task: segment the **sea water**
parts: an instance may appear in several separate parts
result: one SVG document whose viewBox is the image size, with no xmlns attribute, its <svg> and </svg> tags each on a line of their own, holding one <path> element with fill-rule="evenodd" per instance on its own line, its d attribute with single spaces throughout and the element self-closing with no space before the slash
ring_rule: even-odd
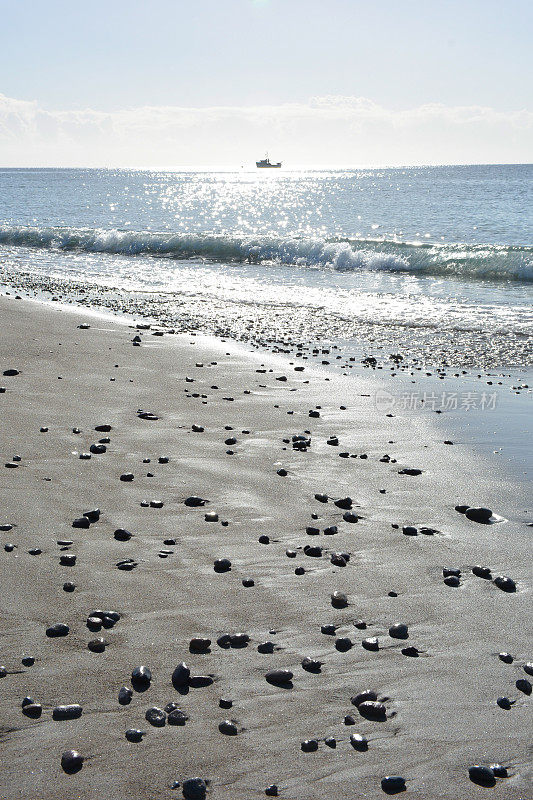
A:
<svg viewBox="0 0 533 800">
<path fill-rule="evenodd" d="M 533 165 L 497 165 L 328 170 L 193 170 L 155 171 L 94 169 L 0 169 L 0 270 L 6 281 L 14 281 L 21 272 L 34 278 L 89 284 L 165 300 L 171 321 L 182 314 L 199 329 L 247 338 L 258 334 L 267 339 L 285 338 L 292 330 L 296 336 L 343 342 L 364 338 L 396 347 L 419 341 L 428 359 L 435 348 L 452 363 L 470 349 L 470 364 L 531 364 L 530 338 L 533 331 Z"/>
</svg>

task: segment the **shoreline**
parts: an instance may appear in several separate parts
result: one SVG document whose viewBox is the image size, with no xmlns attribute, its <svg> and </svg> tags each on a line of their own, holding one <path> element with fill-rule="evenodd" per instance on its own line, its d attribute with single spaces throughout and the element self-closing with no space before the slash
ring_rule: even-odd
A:
<svg viewBox="0 0 533 800">
<path fill-rule="evenodd" d="M 2 534 L 1 567 L 6 603 L 0 660 L 6 669 L 0 701 L 4 743 L 3 796 L 60 800 L 94 798 L 94 785 L 111 800 L 182 797 L 171 785 L 197 775 L 208 780 L 213 800 L 250 800 L 277 783 L 280 797 L 313 800 L 332 794 L 341 799 L 382 797 L 381 778 L 394 773 L 405 777 L 408 798 L 478 798 L 480 789 L 468 779 L 468 765 L 502 762 L 510 776 L 497 780 L 497 796 L 515 800 L 528 796 L 533 774 L 525 733 L 533 699 L 514 687 L 533 657 L 533 642 L 525 640 L 524 626 L 531 600 L 529 545 L 532 515 L 524 488 L 462 445 L 447 446 L 427 416 L 388 415 L 369 398 L 376 376 L 346 377 L 285 353 L 246 352 L 248 345 L 187 333 L 173 336 L 113 319 L 0 296 L 3 325 L 1 365 L 20 374 L 2 377 L 3 460 L 19 466 L 2 470 L 0 486 Z M 177 701 L 189 718 L 183 727 L 154 727 L 145 720 L 146 709 Z M 116 695 L 139 664 L 149 665 L 154 677 L 147 692 L 134 692 L 131 704 L 121 707 Z M 364 689 L 374 689 L 386 708 L 384 721 L 365 719 L 349 699 Z M 112 629 L 91 634 L 84 623 L 92 608 L 115 608 L 121 617 Z M 503 521 L 483 526 L 454 511 L 459 504 L 489 506 Z M 477 563 L 516 580 L 517 592 L 507 593 L 471 572 Z M 204 679 L 181 694 L 172 686 L 171 674 L 181 660 Z M 60 768 L 61 753 L 73 747 L 87 759 L 79 773 L 67 776 Z M 76 701 L 84 707 L 80 719 L 53 722 L 51 707 Z M 273 667 L 294 672 L 292 687 L 270 685 L 263 676 Z M 241 631 L 251 637 L 245 648 L 218 645 L 221 634 Z M 97 506 L 101 517 L 86 530 L 72 529 L 72 521 Z M 42 704 L 42 716 L 32 721 L 20 711 L 25 694 Z M 333 499 L 350 495 L 358 523 L 347 521 Z M 60 621 L 70 625 L 69 636 L 49 640 L 45 628 Z M 192 636 L 212 639 L 207 653 L 188 652 Z M 401 622 L 409 627 L 408 642 L 389 636 L 389 626 Z M 106 451 L 81 460 L 79 454 L 106 437 Z M 360 752 L 349 742 L 352 732 L 368 737 L 368 752 Z M 310 430 L 308 450 L 293 449 L 292 437 Z M 147 731 L 141 743 L 131 744 L 123 734 L 130 727 Z M 90 652 L 86 643 L 98 636 L 109 641 L 103 653 Z M 217 727 L 225 719 L 236 719 L 236 736 L 225 736 Z M 324 662 L 317 675 L 301 668 L 305 656 Z M 459 569 L 459 586 L 445 584 L 442 569 Z M 212 567 L 217 558 L 229 558 L 232 569 L 218 574 Z M 508 712 L 495 705 L 500 694 L 517 701 Z M 331 605 L 334 591 L 347 593 L 346 608 Z M 210 500 L 203 508 L 185 506 L 188 495 Z M 113 537 L 120 527 L 134 534 L 128 543 Z M 317 752 L 302 752 L 302 741 L 317 739 Z M 115 564 L 130 557 L 138 566 L 122 571 Z M 60 566 L 64 554 L 76 554 L 75 566 Z M 377 637 L 379 650 L 366 649 L 362 640 Z M 401 654 L 407 645 L 417 648 L 418 658 Z M 510 665 L 497 657 L 504 650 L 514 655 Z M 67 579 L 77 584 L 72 594 L 61 589 Z M 420 475 L 398 474 L 403 468 L 421 468 Z M 27 654 L 37 659 L 32 667 L 20 666 Z M 304 553 L 307 546 L 322 548 L 321 556 Z M 226 711 L 218 702 L 225 696 L 234 704 Z M 153 413 L 158 419 L 139 418 L 139 409 Z M 415 526 L 419 535 L 404 535 L 404 526 Z M 102 423 L 112 425 L 108 433 L 94 431 Z M 336 749 L 325 745 L 326 737 L 336 737 Z M 333 624 L 334 636 L 320 631 Z"/>
</svg>

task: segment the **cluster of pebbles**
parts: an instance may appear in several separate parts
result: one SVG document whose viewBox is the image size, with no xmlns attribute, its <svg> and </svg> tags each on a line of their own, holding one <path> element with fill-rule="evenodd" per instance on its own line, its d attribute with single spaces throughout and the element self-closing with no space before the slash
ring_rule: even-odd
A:
<svg viewBox="0 0 533 800">
<path fill-rule="evenodd" d="M 132 722 L 132 708 L 137 715 L 131 728 L 124 726 L 127 744 L 140 748 L 149 736 L 165 736 L 163 729 L 187 729 L 197 719 L 193 691 L 216 687 L 217 727 L 220 736 L 245 741 L 247 731 L 246 704 L 225 695 L 216 672 L 227 658 L 238 668 L 255 676 L 257 693 L 274 690 L 277 703 L 292 696 L 309 679 L 319 684 L 343 657 L 353 669 L 352 653 L 365 651 L 364 659 L 375 658 L 375 686 L 367 687 L 354 670 L 340 695 L 346 712 L 333 717 L 326 703 L 317 713 L 316 729 L 298 743 L 289 739 L 282 745 L 311 758 L 335 751 L 365 754 L 377 750 L 382 729 L 392 736 L 392 724 L 402 726 L 402 709 L 394 697 L 379 689 L 380 658 L 386 653 L 415 659 L 434 655 L 419 626 L 395 612 L 377 619 L 360 619 L 355 612 L 357 589 L 336 588 L 338 576 L 350 572 L 355 583 L 359 561 L 358 536 L 365 536 L 368 508 L 351 496 L 334 494 L 325 486 L 314 492 L 309 489 L 302 499 L 302 523 L 300 531 L 250 531 L 250 546 L 261 545 L 246 566 L 253 574 L 242 575 L 242 558 L 231 555 L 230 514 L 210 507 L 213 500 L 196 494 L 141 500 L 141 508 L 161 509 L 168 503 L 180 511 L 178 526 L 166 517 L 166 533 L 153 553 L 161 562 L 176 556 L 187 523 L 217 531 L 216 556 L 199 570 L 219 585 L 236 575 L 243 588 L 252 589 L 241 598 L 244 621 L 256 588 L 265 583 L 260 564 L 264 547 L 275 553 L 282 572 L 290 568 L 299 581 L 317 572 L 328 576 L 330 591 L 308 597 L 331 613 L 331 619 L 301 633 L 309 638 L 309 652 L 304 654 L 276 641 L 277 629 L 270 630 L 268 639 L 260 630 L 219 631 L 216 624 L 181 643 L 191 656 L 209 665 L 202 673 L 181 660 L 167 673 L 144 664 L 131 666 L 128 682 L 108 689 L 116 711 Z M 288 431 L 278 444 L 271 472 L 290 481 L 296 466 L 300 471 L 316 449 L 370 462 L 385 475 L 413 485 L 423 479 L 424 469 L 402 464 L 388 454 L 335 452 L 342 444 L 342 434 L 319 430 Z M 66 521 L 75 536 L 100 537 L 123 554 L 118 561 L 110 556 L 110 564 L 122 573 L 153 569 L 146 550 L 136 545 L 144 539 L 143 532 L 110 519 L 103 502 Z M 80 640 L 83 627 L 96 636 L 83 644 L 94 657 L 118 646 L 116 625 L 120 634 L 124 611 L 93 609 L 76 619 L 67 614 L 68 605 L 58 603 L 58 615 L 47 624 L 42 634 L 59 648 L 74 633 Z M 95 754 L 85 751 L 83 725 L 85 707 L 73 697 L 61 704 L 49 705 L 44 697 L 26 695 L 20 702 L 20 713 L 30 721 L 79 722 L 78 749 L 65 749 L 57 761 L 64 773 L 74 777 Z M 445 587 L 462 588 L 466 574 L 511 595 L 520 591 L 516 581 L 485 566 L 439 566 Z M 117 472 L 115 482 L 124 486 L 124 519 L 134 496 L 127 493 L 140 477 L 154 478 L 156 469 L 174 470 L 171 456 L 144 457 L 138 470 Z M 115 425 L 104 421 L 94 427 L 94 434 L 104 434 L 77 455 L 97 470 L 113 450 Z M 92 569 L 79 552 L 71 552 L 81 539 L 56 538 L 57 560 L 63 574 L 82 576 Z M 169 788 L 180 792 L 186 800 L 197 800 L 217 791 L 216 778 L 182 775 Z M 512 774 L 512 767 L 494 763 L 465 767 L 465 777 L 478 786 L 491 787 Z M 388 520 L 406 547 L 440 540 L 441 531 L 429 525 L 409 525 Z M 216 432 L 220 457 L 241 455 L 252 432 L 246 428 L 238 432 L 229 425 Z M 384 761 L 381 775 L 375 775 L 375 789 L 390 795 L 409 791 L 410 775 L 386 774 L 395 766 Z M 485 526 L 503 521 L 488 508 L 457 505 L 454 509 L 471 523 Z M 518 697 L 497 697 L 496 706 L 507 711 L 533 694 L 531 682 L 523 675 L 514 682 Z M 256 795 L 284 796 L 284 780 L 273 762 L 267 766 L 275 782 L 255 789 Z M 131 408 L 138 425 L 152 426 L 160 421 L 159 411 Z M 498 659 L 533 675 L 533 663 L 501 652 Z M 186 376 L 186 398 L 206 404 L 208 394 L 188 388 L 199 378 Z M 192 436 L 210 433 L 206 425 L 188 419 L 186 427 Z M 62 583 L 63 597 L 77 595 L 77 577 Z M 150 325 L 139 325 L 132 344 L 141 348 Z M 325 731 L 333 725 L 361 729 L 334 736 Z M 157 706 L 144 701 L 154 686 L 162 699 Z M 6 558 L 15 555 L 21 544 L 3 543 Z M 18 671 L 0 665 L 0 677 L 10 680 Z M 14 470 L 25 460 L 14 455 L 5 466 Z M 27 670 L 35 665 L 34 656 L 25 656 L 21 662 Z M 135 592 L 135 574 L 120 576 Z M 19 370 L 13 367 L 3 371 L 6 378 L 17 378 Z M 307 412 L 310 419 L 322 420 L 320 408 Z M 27 549 L 30 556 L 47 556 L 39 547 Z M 4 533 L 15 529 L 12 521 L 0 525 Z M 288 377 L 274 374 L 273 379 L 284 385 Z M 352 546 L 333 546 L 336 537 Z M 318 648 L 312 643 L 314 635 L 324 643 Z M 279 457 L 287 458 L 287 467 L 279 467 Z M 398 675 L 407 660 L 399 658 Z M 49 426 L 42 425 L 38 433 L 49 433 Z M 387 597 L 395 599 L 399 594 L 391 589 Z M 225 394 L 224 401 L 234 402 L 233 396 Z M 195 369 L 204 370 L 204 364 L 197 361 Z M 83 428 L 74 428 L 71 433 L 80 435 Z M 435 586 L 442 578 L 435 574 Z"/>
</svg>

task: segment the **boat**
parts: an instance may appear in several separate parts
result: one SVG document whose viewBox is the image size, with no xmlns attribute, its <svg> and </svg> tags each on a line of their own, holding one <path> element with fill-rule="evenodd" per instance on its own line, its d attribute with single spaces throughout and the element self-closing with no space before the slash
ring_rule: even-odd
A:
<svg viewBox="0 0 533 800">
<path fill-rule="evenodd" d="M 272 163 L 269 158 L 267 153 L 264 159 L 256 162 L 256 168 L 281 168 L 282 162 Z"/>
</svg>

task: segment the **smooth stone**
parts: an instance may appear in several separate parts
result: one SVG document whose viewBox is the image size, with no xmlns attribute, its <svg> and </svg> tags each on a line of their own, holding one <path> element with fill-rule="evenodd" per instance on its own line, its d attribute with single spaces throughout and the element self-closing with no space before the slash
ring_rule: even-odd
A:
<svg viewBox="0 0 533 800">
<path fill-rule="evenodd" d="M 76 555 L 72 554 L 68 554 L 60 556 L 60 565 L 65 566 L 74 566 L 76 562 Z"/>
<path fill-rule="evenodd" d="M 357 723 L 356 722 L 355 718 L 351 715 L 346 715 L 344 718 L 344 724 L 347 726 L 355 725 Z"/>
<path fill-rule="evenodd" d="M 336 608 L 345 608 L 348 604 L 348 599 L 345 593 L 338 591 L 336 591 L 331 594 L 331 605 Z"/>
<path fill-rule="evenodd" d="M 5 667 L 4 665 L 0 666 L 0 678 L 3 678 L 7 676 L 7 671 Z"/>
<path fill-rule="evenodd" d="M 76 750 L 68 750 L 63 753 L 61 759 L 61 766 L 65 773 L 69 774 L 73 774 L 82 769 L 84 758 Z"/>
<path fill-rule="evenodd" d="M 69 631 L 69 626 L 63 623 L 58 623 L 51 626 L 46 629 L 46 634 L 49 638 L 62 637 L 68 635 Z"/>
<path fill-rule="evenodd" d="M 286 551 L 286 556 L 289 558 L 294 558 L 297 556 L 297 552 L 296 550 L 288 549 Z"/>
<path fill-rule="evenodd" d="M 277 797 L 278 795 L 278 788 L 276 784 L 273 784 L 265 788 L 265 795 L 270 796 Z"/>
<path fill-rule="evenodd" d="M 349 523 L 356 523 L 360 520 L 357 514 L 353 512 L 348 511 L 343 514 L 343 520 Z"/>
<path fill-rule="evenodd" d="M 184 800 L 205 800 L 207 789 L 207 785 L 205 781 L 197 776 L 186 780 L 183 783 L 182 789 Z"/>
<path fill-rule="evenodd" d="M 177 702 L 171 701 L 165 705 L 164 710 L 167 714 L 171 713 L 172 711 L 177 710 L 179 709 L 179 705 Z"/>
<path fill-rule="evenodd" d="M 96 522 L 99 520 L 100 516 L 101 513 L 99 508 L 96 508 L 83 512 L 82 516 L 87 518 L 91 523 Z"/>
<path fill-rule="evenodd" d="M 119 528 L 114 531 L 114 538 L 118 541 L 128 541 L 132 538 L 133 534 L 125 529 Z"/>
<path fill-rule="evenodd" d="M 304 554 L 309 557 L 322 557 L 322 548 L 319 546 L 312 546 L 308 545 L 303 548 Z"/>
<path fill-rule="evenodd" d="M 226 735 L 235 736 L 238 732 L 237 725 L 233 722 L 229 720 L 225 720 L 218 725 L 218 728 L 220 732 Z"/>
<path fill-rule="evenodd" d="M 493 582 L 497 587 L 503 591 L 508 593 L 512 593 L 516 592 L 516 584 L 514 580 L 507 576 L 500 576 L 495 577 Z"/>
<path fill-rule="evenodd" d="M 336 626 L 332 624 L 325 624 L 321 626 L 321 633 L 325 635 L 335 635 L 336 631 Z"/>
<path fill-rule="evenodd" d="M 348 510 L 352 508 L 353 502 L 351 497 L 344 497 L 334 501 L 334 505 L 341 509 Z"/>
<path fill-rule="evenodd" d="M 410 526 L 404 526 L 402 529 L 402 533 L 407 536 L 416 536 L 418 535 L 418 531 L 416 527 Z"/>
<path fill-rule="evenodd" d="M 23 714 L 28 717 L 33 719 L 37 719 L 41 717 L 42 711 L 42 705 L 34 702 L 23 704 L 22 709 Z"/>
<path fill-rule="evenodd" d="M 188 685 L 190 677 L 190 669 L 184 662 L 180 662 L 176 667 L 173 672 L 172 677 L 172 683 L 174 687 L 178 689 Z"/>
<path fill-rule="evenodd" d="M 357 705 L 359 713 L 367 719 L 377 721 L 386 721 L 386 708 L 383 703 L 376 701 L 365 701 Z"/>
<path fill-rule="evenodd" d="M 401 652 L 404 656 L 411 657 L 418 657 L 420 652 L 416 647 L 412 646 L 407 646 L 409 647 L 402 648 Z"/>
<path fill-rule="evenodd" d="M 323 503 L 327 503 L 329 499 L 328 495 L 319 493 L 314 495 L 314 498 L 319 502 Z"/>
<path fill-rule="evenodd" d="M 346 559 L 341 555 L 341 553 L 336 552 L 331 554 L 330 561 L 333 565 L 341 567 L 346 567 L 347 563 Z"/>
<path fill-rule="evenodd" d="M 258 539 L 259 543 L 264 544 L 268 544 L 270 543 L 270 539 L 268 535 L 263 534 L 258 537 Z"/>
<path fill-rule="evenodd" d="M 404 468 L 400 470 L 399 469 L 398 474 L 402 475 L 415 476 L 422 474 L 422 470 L 421 470 L 417 468 Z"/>
<path fill-rule="evenodd" d="M 460 586 L 460 578 L 454 575 L 448 575 L 450 576 L 445 577 L 443 582 L 448 586 L 453 587 L 451 588 L 456 588 Z"/>
<path fill-rule="evenodd" d="M 15 376 L 20 374 L 19 370 L 18 370 L 14 368 L 12 368 L 4 370 L 3 375 L 6 376 Z"/>
<path fill-rule="evenodd" d="M 232 707 L 234 702 L 230 699 L 226 698 L 220 698 L 219 701 L 219 707 L 221 708 L 228 709 Z"/>
<path fill-rule="evenodd" d="M 215 512 L 209 512 L 205 514 L 204 519 L 207 522 L 218 522 L 219 518 L 219 515 Z"/>
<path fill-rule="evenodd" d="M 247 588 L 252 587 L 255 585 L 255 581 L 253 579 L 249 578 L 246 578 L 242 580 L 242 585 Z"/>
<path fill-rule="evenodd" d="M 376 692 L 372 690 L 366 690 L 357 694 L 351 698 L 351 702 L 353 705 L 358 707 L 361 703 L 366 702 L 372 702 L 377 701 L 378 697 Z"/>
<path fill-rule="evenodd" d="M 152 678 L 151 670 L 146 666 L 142 665 L 134 668 L 131 674 L 131 678 L 133 687 L 136 688 L 136 686 L 144 688 L 149 686 L 151 682 Z"/>
<path fill-rule="evenodd" d="M 130 472 L 126 473 L 124 473 L 120 475 L 120 481 L 125 482 L 132 482 L 134 479 L 134 474 Z"/>
<path fill-rule="evenodd" d="M 309 657 L 304 657 L 301 662 L 301 665 L 304 670 L 311 673 L 321 673 L 322 662 L 318 660 L 313 659 Z"/>
<path fill-rule="evenodd" d="M 189 686 L 192 688 L 204 688 L 214 684 L 214 678 L 208 675 L 200 675 L 198 676 L 191 676 L 189 680 Z"/>
<path fill-rule="evenodd" d="M 172 726 L 184 726 L 186 722 L 189 718 L 181 709 L 177 708 L 169 712 L 167 718 L 167 723 Z"/>
<path fill-rule="evenodd" d="M 523 668 L 526 673 L 526 674 L 533 675 L 533 662 L 526 662 L 526 664 L 524 664 Z"/>
<path fill-rule="evenodd" d="M 42 552 L 43 551 L 39 548 L 32 548 L 28 550 L 28 554 L 29 554 L 33 556 L 37 556 L 41 554 Z"/>
<path fill-rule="evenodd" d="M 102 424 L 95 426 L 94 430 L 97 432 L 109 433 L 112 429 L 112 426 L 109 424 Z"/>
<path fill-rule="evenodd" d="M 231 561 L 226 558 L 222 558 L 214 560 L 214 571 L 217 573 L 223 573 L 231 570 Z"/>
<path fill-rule="evenodd" d="M 189 651 L 192 653 L 205 653 L 208 651 L 211 644 L 211 640 L 206 638 L 194 637 L 189 644 Z"/>
<path fill-rule="evenodd" d="M 64 583 L 62 589 L 66 592 L 70 593 L 74 591 L 76 587 L 76 585 L 72 582 L 68 581 Z"/>
<path fill-rule="evenodd" d="M 368 749 L 368 740 L 364 735 L 360 734 L 350 734 L 350 742 L 353 748 L 358 751 L 362 752 L 366 752 Z"/>
<path fill-rule="evenodd" d="M 100 637 L 90 641 L 87 646 L 90 651 L 93 652 L 100 653 L 105 651 L 107 644 L 106 640 Z"/>
<path fill-rule="evenodd" d="M 502 652 L 498 654 L 499 659 L 503 662 L 508 664 L 513 663 L 514 659 L 512 655 L 506 652 Z"/>
<path fill-rule="evenodd" d="M 199 507 L 204 505 L 207 501 L 201 497 L 195 496 L 190 496 L 185 499 L 184 504 L 189 507 Z"/>
<path fill-rule="evenodd" d="M 507 697 L 498 697 L 496 701 L 497 705 L 501 708 L 505 710 L 510 710 L 512 706 L 514 703 L 514 701 L 512 701 Z"/>
<path fill-rule="evenodd" d="M 257 648 L 258 652 L 262 654 L 271 654 L 274 652 L 274 648 L 275 646 L 273 642 L 269 641 L 261 643 L 260 643 Z"/>
<path fill-rule="evenodd" d="M 266 681 L 274 685 L 289 685 L 293 678 L 293 674 L 291 671 L 283 669 L 275 669 L 267 672 L 265 676 Z"/>
<path fill-rule="evenodd" d="M 146 721 L 150 724 L 155 727 L 162 727 L 165 725 L 167 717 L 166 713 L 160 708 L 156 707 L 151 707 L 146 711 L 145 716 Z"/>
<path fill-rule="evenodd" d="M 90 527 L 90 522 L 88 518 L 84 516 L 81 517 L 76 519 L 72 522 L 72 527 L 75 528 L 79 528 L 86 529 Z"/>
<path fill-rule="evenodd" d="M 408 630 L 408 626 L 402 623 L 397 623 L 389 627 L 389 636 L 393 638 L 400 639 L 407 639 L 409 636 Z"/>
<path fill-rule="evenodd" d="M 103 444 L 91 444 L 89 449 L 92 454 L 104 454 L 107 450 L 106 446 Z"/>
<path fill-rule="evenodd" d="M 487 567 L 485 567 L 478 565 L 472 566 L 472 573 L 476 576 L 481 578 L 490 580 L 492 578 L 491 569 Z"/>
<path fill-rule="evenodd" d="M 530 681 L 523 678 L 519 678 L 515 684 L 517 689 L 522 692 L 528 696 L 532 694 L 532 685 Z"/>
<path fill-rule="evenodd" d="M 364 649 L 371 651 L 379 651 L 379 642 L 377 637 L 368 637 L 370 638 L 363 639 L 361 644 Z"/>
<path fill-rule="evenodd" d="M 14 548 L 15 550 L 15 545 L 11 543 L 6 543 L 4 546 L 4 550 L 7 552 L 13 552 Z"/>
<path fill-rule="evenodd" d="M 123 705 L 127 705 L 131 702 L 133 695 L 133 691 L 130 687 L 124 686 L 119 690 L 118 696 L 118 700 L 119 704 Z"/>
<path fill-rule="evenodd" d="M 304 740 L 301 744 L 301 750 L 304 752 L 314 752 L 318 750 L 318 741 L 314 739 L 310 739 L 308 740 Z"/>
<path fill-rule="evenodd" d="M 30 667 L 28 666 L 33 666 L 35 662 L 35 658 L 32 656 L 25 656 L 21 659 L 21 663 L 25 666 Z"/>
<path fill-rule="evenodd" d="M 297 575 L 301 575 L 305 574 L 305 568 L 302 566 L 298 566 L 300 567 L 295 568 L 294 573 Z"/>
<path fill-rule="evenodd" d="M 405 791 L 406 787 L 404 778 L 400 776 L 387 776 L 381 779 L 381 787 L 384 792 L 388 794 L 392 794 L 401 792 Z"/>
<path fill-rule="evenodd" d="M 68 705 L 60 705 L 55 707 L 52 712 L 52 716 L 53 720 L 58 721 L 77 719 L 82 716 L 82 706 L 78 704 L 70 704 Z"/>
<path fill-rule="evenodd" d="M 338 529 L 336 525 L 335 525 L 325 528 L 323 532 L 325 536 L 326 535 L 335 535 L 338 533 Z"/>
<path fill-rule="evenodd" d="M 493 771 L 494 776 L 500 778 L 508 778 L 508 771 L 506 767 L 498 763 L 493 763 L 495 764 L 491 764 L 489 768 Z"/>
<path fill-rule="evenodd" d="M 474 765 L 469 767 L 468 771 L 469 777 L 472 782 L 485 787 L 492 787 L 496 783 L 493 770 L 489 767 L 477 765 Z"/>
<path fill-rule="evenodd" d="M 461 570 L 457 568 L 443 568 L 442 573 L 444 578 L 445 577 L 454 576 L 459 578 L 461 575 Z"/>
<path fill-rule="evenodd" d="M 129 729 L 125 731 L 125 736 L 127 740 L 133 743 L 137 743 L 140 742 L 145 734 L 144 732 L 138 729 Z"/>
<path fill-rule="evenodd" d="M 337 743 L 336 739 L 335 738 L 330 736 L 331 737 L 327 737 L 324 741 L 325 744 L 332 749 L 336 749 Z"/>
<path fill-rule="evenodd" d="M 471 507 L 466 510 L 465 515 L 469 520 L 484 524 L 488 524 L 492 516 L 492 510 L 487 508 L 481 507 Z"/>
<path fill-rule="evenodd" d="M 335 648 L 340 652 L 346 652 L 353 647 L 353 642 L 347 637 L 341 637 L 335 640 Z"/>
</svg>

